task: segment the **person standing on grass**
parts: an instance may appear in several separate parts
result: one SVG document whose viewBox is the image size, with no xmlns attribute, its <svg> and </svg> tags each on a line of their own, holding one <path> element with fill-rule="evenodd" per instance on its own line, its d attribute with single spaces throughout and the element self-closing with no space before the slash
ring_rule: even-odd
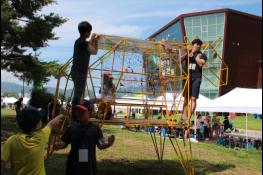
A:
<svg viewBox="0 0 263 175">
<path fill-rule="evenodd" d="M 19 115 L 22 109 L 22 107 L 23 97 L 20 97 L 22 98 L 18 98 L 20 99 L 18 100 L 14 103 L 15 107 L 16 115 L 17 117 Z"/>
<path fill-rule="evenodd" d="M 89 119 L 93 117 L 94 113 L 94 106 L 92 102 L 88 100 L 84 100 L 83 102 L 75 106 L 78 123 L 73 123 L 70 127 L 65 130 L 65 132 L 61 138 L 61 141 L 57 141 L 55 145 L 55 150 L 66 148 L 71 143 L 71 149 L 67 160 L 66 169 L 66 175 L 97 175 L 96 149 L 96 145 L 100 149 L 105 149 L 113 145 L 115 139 L 114 135 L 104 138 L 100 127 L 90 122 Z"/>
<path fill-rule="evenodd" d="M 78 28 L 80 35 L 80 36 L 75 42 L 74 46 L 73 59 L 73 63 L 71 69 L 71 75 L 74 85 L 74 95 L 72 101 L 72 106 L 74 106 L 81 102 L 81 99 L 84 94 L 85 90 L 86 81 L 87 77 L 87 73 L 90 59 L 90 55 L 96 55 L 98 51 L 98 40 L 99 36 L 94 34 L 92 36 L 90 40 L 86 41 L 87 38 L 89 38 L 92 30 L 92 26 L 89 22 L 85 21 L 83 21 L 79 23 Z M 75 111 L 76 110 L 72 110 L 73 120 L 76 120 Z"/>
<path fill-rule="evenodd" d="M 24 108 L 18 116 L 19 120 L 18 121 L 19 128 L 23 131 L 8 138 L 4 144 L 1 150 L 1 168 L 5 168 L 8 162 L 12 163 L 11 164 L 11 175 L 45 175 L 44 159 L 45 147 L 48 142 L 49 136 L 51 132 L 51 129 L 55 128 L 60 121 L 63 117 L 63 115 L 60 115 L 51 120 L 43 129 L 41 119 L 45 114 L 40 112 L 38 109 L 32 108 Z"/>
</svg>

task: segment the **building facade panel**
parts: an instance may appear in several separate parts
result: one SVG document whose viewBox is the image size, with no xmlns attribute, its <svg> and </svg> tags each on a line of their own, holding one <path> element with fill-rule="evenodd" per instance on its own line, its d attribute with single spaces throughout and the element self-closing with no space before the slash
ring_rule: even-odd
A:
<svg viewBox="0 0 263 175">
<path fill-rule="evenodd" d="M 226 32 L 227 34 L 224 42 L 225 46 L 224 57 L 223 55 L 224 60 L 229 67 L 229 82 L 227 86 L 221 87 L 219 95 L 223 95 L 236 87 L 253 88 L 257 88 L 259 66 L 258 60 L 262 60 L 262 26 L 261 28 L 262 20 L 243 15 L 235 13 L 228 12 L 227 17 Z"/>
<path fill-rule="evenodd" d="M 208 42 L 212 43 L 216 40 L 219 39 L 223 39 L 224 35 L 225 13 L 216 13 L 214 14 L 210 14 L 194 16 L 186 17 L 184 19 L 184 25 L 186 32 L 186 36 L 188 37 L 189 41 L 191 41 L 196 38 L 200 38 L 203 42 Z M 220 69 L 221 67 L 221 61 L 219 58 L 215 59 L 213 58 L 214 54 L 213 50 L 212 49 L 204 51 L 204 52 L 207 56 L 210 63 L 213 63 L 209 65 L 209 69 L 204 69 L 203 71 L 204 75 L 208 75 L 204 77 L 201 86 L 200 93 L 205 96 L 211 99 L 217 98 L 219 94 L 219 87 L 217 86 L 219 83 L 219 79 L 216 77 L 220 77 L 220 73 L 221 72 L 215 71 Z M 222 59 L 222 54 L 223 42 L 220 42 L 220 43 L 216 49 L 216 50 L 218 54 Z M 210 73 L 211 71 L 216 73 L 215 75 Z"/>
<path fill-rule="evenodd" d="M 154 37 L 155 40 L 160 40 L 164 39 L 170 42 L 174 42 L 174 39 L 179 42 L 183 42 L 183 35 L 180 21 L 177 22 L 159 34 Z"/>
<path fill-rule="evenodd" d="M 261 74 L 262 70 L 261 66 L 262 58 L 262 18 L 260 17 L 244 13 L 230 9 L 221 9 L 217 10 L 213 10 L 209 11 L 185 14 L 181 15 L 150 36 L 149 38 L 154 38 L 157 40 L 166 39 L 171 42 L 173 42 L 176 36 L 178 41 L 183 41 L 183 37 L 187 36 L 190 42 L 197 37 L 205 41 L 212 42 L 219 38 L 223 39 L 223 41 L 216 49 L 218 54 L 225 62 L 228 66 L 229 70 L 228 77 L 228 85 L 219 87 L 213 85 L 218 83 L 218 78 L 217 78 L 206 70 L 204 70 L 204 74 L 208 75 L 208 77 L 203 79 L 200 93 L 211 99 L 215 98 L 224 94 L 230 91 L 236 87 L 251 88 L 258 88 L 262 87 L 262 78 Z M 213 60 L 213 53 L 210 49 L 205 52 L 209 59 L 214 62 L 213 66 L 209 65 L 209 69 L 214 71 L 222 66 L 221 60 Z M 222 80 L 226 80 L 226 72 L 221 71 L 221 76 L 219 71 L 218 75 Z M 213 83 L 209 83 L 208 79 L 213 81 Z"/>
</svg>

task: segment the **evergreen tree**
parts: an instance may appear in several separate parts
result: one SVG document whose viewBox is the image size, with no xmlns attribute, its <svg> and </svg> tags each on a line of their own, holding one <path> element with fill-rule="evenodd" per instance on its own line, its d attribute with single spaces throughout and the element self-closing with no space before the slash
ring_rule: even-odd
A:
<svg viewBox="0 0 263 175">
<path fill-rule="evenodd" d="M 37 89 L 43 89 L 43 83 L 48 81 L 50 76 L 56 74 L 56 72 L 60 66 L 56 61 L 47 62 L 39 60 L 37 52 L 40 48 L 48 46 L 47 43 L 50 40 L 56 40 L 58 39 L 53 32 L 54 27 L 58 27 L 67 20 L 54 13 L 46 14 L 40 14 L 41 8 L 56 2 L 53 0 L 1 0 L 1 69 L 11 72 L 20 79 L 28 83 L 33 83 L 33 87 Z"/>
</svg>

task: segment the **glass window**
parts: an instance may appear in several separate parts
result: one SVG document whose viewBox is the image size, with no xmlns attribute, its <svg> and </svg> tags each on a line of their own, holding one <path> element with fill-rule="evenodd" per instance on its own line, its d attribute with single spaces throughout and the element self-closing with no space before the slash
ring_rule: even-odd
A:
<svg viewBox="0 0 263 175">
<path fill-rule="evenodd" d="M 174 38 L 175 39 L 180 42 L 183 42 L 183 36 L 182 34 L 180 21 L 176 23 L 161 33 L 154 38 L 157 40 L 167 39 L 170 42 L 174 42 Z"/>
<path fill-rule="evenodd" d="M 216 15 L 212 14 L 214 15 L 208 15 L 208 25 L 211 25 L 216 24 Z"/>
<path fill-rule="evenodd" d="M 184 23 L 185 26 L 190 26 L 188 27 L 192 26 L 192 18 L 185 18 Z"/>
<path fill-rule="evenodd" d="M 208 30 L 208 26 L 206 25 L 202 25 L 202 32 L 207 32 Z"/>
<path fill-rule="evenodd" d="M 209 25 L 208 29 L 209 27 L 208 32 L 208 36 L 216 36 L 216 25 Z"/>
<path fill-rule="evenodd" d="M 193 17 L 193 26 L 200 26 L 201 24 L 201 20 L 200 16 L 195 16 L 197 17 Z"/>
<path fill-rule="evenodd" d="M 194 25 L 193 30 L 193 37 L 197 37 L 200 38 L 201 36 L 201 27 L 200 26 L 196 27 Z"/>
<path fill-rule="evenodd" d="M 217 25 L 217 36 L 218 36 L 222 37 L 223 35 L 224 30 L 223 25 Z"/>
<path fill-rule="evenodd" d="M 203 41 L 207 41 L 208 39 L 208 32 L 202 32 L 202 33 L 201 37 Z"/>
<path fill-rule="evenodd" d="M 186 35 L 191 42 L 195 38 L 193 37 L 199 36 L 202 41 L 205 42 L 209 41 L 207 42 L 213 43 L 216 39 L 225 37 L 224 36 L 224 26 L 225 14 L 224 13 L 220 13 L 216 14 L 211 14 L 199 16 L 189 17 L 184 18 L 185 25 Z M 204 70 L 204 74 L 205 74 L 207 78 L 203 78 L 203 79 L 200 91 L 201 92 L 207 97 L 211 99 L 217 97 L 219 88 L 217 85 L 219 84 L 217 76 L 218 77 L 220 76 L 220 72 L 218 71 L 219 67 L 220 69 L 221 63 L 219 59 L 215 59 L 213 58 L 214 52 L 207 50 L 209 51 L 204 51 L 208 58 L 210 63 L 208 66 L 210 70 Z M 222 51 L 223 43 L 221 43 L 216 49 L 220 57 L 222 57 Z M 217 74 L 216 76 L 211 73 L 211 71 L 212 71 Z M 191 24 L 190 20 L 193 20 L 193 25 Z"/>
<path fill-rule="evenodd" d="M 216 40 L 216 36 L 208 36 L 208 41 L 212 42 Z"/>
<path fill-rule="evenodd" d="M 218 14 L 217 17 L 217 24 L 224 24 L 224 16 L 226 15 L 222 14 Z"/>
<path fill-rule="evenodd" d="M 201 24 L 203 25 L 207 25 L 208 24 L 207 19 L 207 15 L 203 16 L 201 16 Z"/>
</svg>

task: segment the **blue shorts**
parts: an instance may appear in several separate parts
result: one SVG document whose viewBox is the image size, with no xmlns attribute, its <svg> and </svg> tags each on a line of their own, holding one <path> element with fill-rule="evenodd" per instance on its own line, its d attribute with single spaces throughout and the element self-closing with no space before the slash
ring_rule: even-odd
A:
<svg viewBox="0 0 263 175">
<path fill-rule="evenodd" d="M 196 97 L 196 99 L 198 99 L 200 90 L 201 82 L 202 82 L 202 78 L 201 77 L 199 78 L 191 78 L 190 81 L 190 91 L 189 91 L 190 93 L 190 97 Z M 187 97 L 188 89 L 188 85 L 186 85 L 183 95 L 183 96 L 187 98 L 188 96 Z M 185 86 L 186 80 L 184 80 L 183 83 L 183 87 Z"/>
</svg>

